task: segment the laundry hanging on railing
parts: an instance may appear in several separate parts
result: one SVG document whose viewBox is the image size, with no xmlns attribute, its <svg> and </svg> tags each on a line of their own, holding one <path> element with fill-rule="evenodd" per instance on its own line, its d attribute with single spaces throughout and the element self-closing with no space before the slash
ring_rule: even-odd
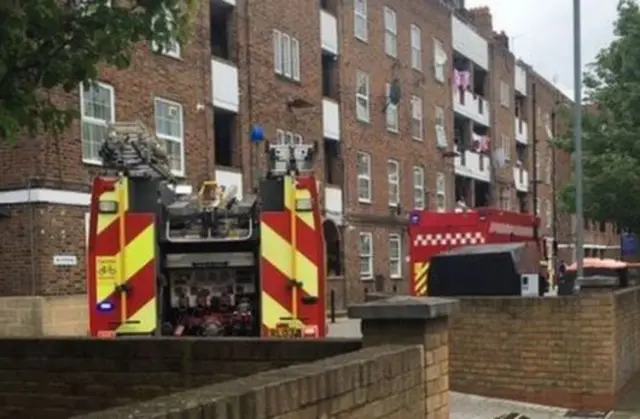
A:
<svg viewBox="0 0 640 419">
<path fill-rule="evenodd" d="M 490 140 L 489 136 L 485 135 L 481 135 L 473 133 L 472 135 L 473 145 L 473 149 L 477 152 L 488 152 L 490 149 Z"/>
<path fill-rule="evenodd" d="M 454 87 L 464 89 L 466 90 L 470 89 L 471 83 L 471 73 L 468 71 L 454 69 L 453 72 L 452 82 Z"/>
</svg>

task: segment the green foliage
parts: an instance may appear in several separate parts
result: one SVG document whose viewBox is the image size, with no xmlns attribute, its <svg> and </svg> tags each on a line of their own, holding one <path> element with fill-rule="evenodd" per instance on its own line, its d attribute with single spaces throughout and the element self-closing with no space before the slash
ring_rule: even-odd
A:
<svg viewBox="0 0 640 419">
<path fill-rule="evenodd" d="M 197 0 L 113 0 L 110 6 L 106 0 L 0 0 L 0 110 L 0 139 L 15 139 L 21 132 L 42 130 L 55 134 L 64 130 L 77 113 L 77 109 L 60 107 L 52 97 L 57 88 L 69 92 L 97 77 L 100 63 L 123 69 L 130 64 L 135 43 L 154 41 L 159 46 L 166 45 L 173 39 L 184 41 L 188 35 L 190 22 L 197 6 Z"/>
<path fill-rule="evenodd" d="M 585 76 L 585 85 L 588 102 L 597 105 L 597 109 L 584 112 L 583 135 L 583 173 L 585 217 L 597 221 L 610 221 L 636 229 L 640 229 L 640 48 L 640 9 L 634 0 L 621 0 L 618 7 L 618 18 L 615 25 L 615 40 L 601 51 Z M 562 194 L 562 201 L 569 210 L 573 209 L 575 192 L 570 184 Z M 555 145 L 572 152 L 573 146 L 570 136 L 556 140 Z"/>
</svg>

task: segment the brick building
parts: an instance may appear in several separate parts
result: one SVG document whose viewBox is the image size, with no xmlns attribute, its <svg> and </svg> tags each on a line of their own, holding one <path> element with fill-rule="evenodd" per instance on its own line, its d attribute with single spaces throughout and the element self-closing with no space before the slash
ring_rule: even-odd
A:
<svg viewBox="0 0 640 419">
<path fill-rule="evenodd" d="M 494 32 L 488 8 L 465 10 L 453 1 L 425 0 L 419 5 L 409 0 L 396 0 L 391 6 L 376 0 L 297 2 L 294 8 L 289 0 L 250 2 L 243 0 L 215 0 L 201 3 L 193 36 L 186 45 L 175 44 L 158 53 L 149 45 L 138 45 L 132 67 L 122 72 L 104 68 L 97 87 L 58 97 L 59 102 L 79 106 L 82 116 L 60 139 L 44 136 L 1 147 L 0 159 L 6 171 L 0 179 L 0 204 L 6 208 L 0 245 L 0 295 L 50 295 L 84 293 L 84 250 L 89 183 L 98 168 L 95 149 L 108 121 L 142 120 L 169 144 L 175 172 L 196 184 L 209 177 L 247 192 L 264 169 L 264 155 L 247 140 L 252 124 L 261 124 L 268 138 L 282 142 L 319 141 L 322 145 L 316 172 L 323 195 L 331 288 L 337 292 L 339 305 L 363 299 L 364 292 L 382 288 L 405 293 L 408 287 L 407 245 L 403 231 L 409 210 L 419 208 L 447 211 L 462 200 L 468 206 L 492 205 L 524 211 L 532 211 L 534 137 L 538 139 L 538 209 L 543 219 L 543 234 L 551 235 L 553 223 L 547 223 L 553 188 L 569 181 L 567 156 L 555 155 L 556 177 L 543 177 L 550 154 L 544 120 L 553 111 L 559 92 L 509 51 L 507 34 Z M 532 85 L 538 86 L 538 128 L 533 134 Z M 571 224 L 565 216 L 558 237 L 570 249 Z M 607 225 L 604 232 L 591 239 L 602 245 L 614 241 Z"/>
</svg>

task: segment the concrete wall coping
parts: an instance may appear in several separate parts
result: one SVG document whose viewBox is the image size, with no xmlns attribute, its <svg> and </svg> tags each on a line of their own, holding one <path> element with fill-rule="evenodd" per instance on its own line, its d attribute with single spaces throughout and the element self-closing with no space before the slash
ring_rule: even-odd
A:
<svg viewBox="0 0 640 419">
<path fill-rule="evenodd" d="M 348 309 L 348 316 L 352 318 L 357 318 L 365 320 L 393 320 L 397 319 L 412 320 L 426 320 L 447 317 L 454 313 L 459 307 L 459 301 L 454 299 L 434 297 L 394 296 L 389 298 L 352 305 Z"/>
</svg>

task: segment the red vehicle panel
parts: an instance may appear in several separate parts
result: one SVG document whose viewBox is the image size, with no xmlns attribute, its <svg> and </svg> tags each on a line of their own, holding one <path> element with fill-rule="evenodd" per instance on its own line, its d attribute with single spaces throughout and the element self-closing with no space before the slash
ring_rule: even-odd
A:
<svg viewBox="0 0 640 419">
<path fill-rule="evenodd" d="M 427 276 L 430 259 L 435 255 L 457 247 L 490 243 L 501 243 L 535 241 L 535 227 L 539 224 L 539 219 L 532 215 L 491 208 L 476 208 L 462 212 L 450 212 L 442 213 L 426 211 L 414 211 L 410 216 L 410 224 L 408 229 L 410 244 L 410 259 L 412 270 L 410 289 L 413 295 L 424 296 L 427 292 Z"/>
</svg>

